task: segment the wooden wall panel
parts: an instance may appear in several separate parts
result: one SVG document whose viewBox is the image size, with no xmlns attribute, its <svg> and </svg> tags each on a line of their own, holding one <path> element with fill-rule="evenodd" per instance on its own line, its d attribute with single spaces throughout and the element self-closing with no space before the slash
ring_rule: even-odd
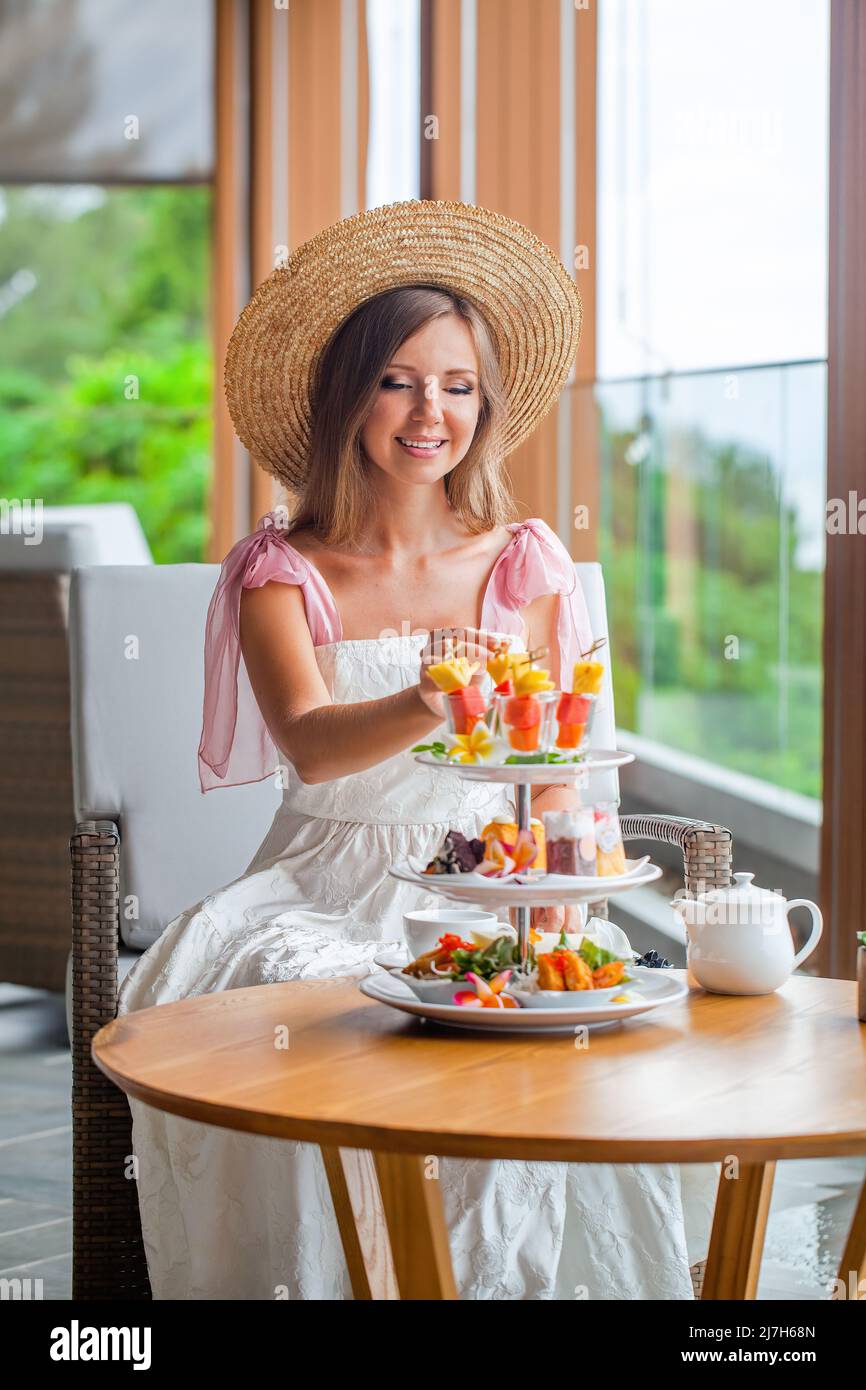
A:
<svg viewBox="0 0 866 1390">
<path fill-rule="evenodd" d="M 866 616 L 866 538 L 857 532 L 826 536 L 824 659 L 824 815 L 822 835 L 821 894 L 826 929 L 817 960 L 820 973 L 851 979 L 855 970 L 855 933 L 866 927 Z M 830 74 L 828 417 L 827 498 L 863 498 L 866 451 L 866 393 L 863 388 L 866 341 L 866 189 L 863 172 L 866 149 L 866 8 L 856 0 L 832 0 Z"/>
<path fill-rule="evenodd" d="M 293 0 L 290 10 L 289 97 L 290 157 L 289 199 L 291 247 L 296 247 L 341 217 L 341 178 L 340 155 L 341 116 L 341 0 Z"/>
<path fill-rule="evenodd" d="M 275 161 L 280 144 L 278 126 L 281 94 L 275 91 L 275 61 L 277 44 L 288 44 L 288 11 L 276 9 L 272 0 L 251 0 L 250 64 L 251 118 L 250 246 L 251 268 L 251 289 L 255 290 L 273 270 L 276 262 L 277 224 L 275 204 Z M 246 529 L 253 529 L 259 517 L 272 508 L 276 496 L 274 478 L 250 456 L 250 508 Z"/>
<path fill-rule="evenodd" d="M 248 6 L 241 0 L 217 0 L 215 86 L 216 170 L 214 188 L 212 319 L 214 366 L 214 436 L 213 465 L 209 501 L 210 531 L 206 555 L 210 561 L 219 561 L 246 530 L 249 507 L 249 465 L 246 452 L 235 435 L 225 399 L 222 378 L 226 347 L 234 324 L 249 296 L 248 205 Z"/>
<path fill-rule="evenodd" d="M 571 445 L 571 506 L 587 507 L 588 528 L 571 529 L 570 550 L 576 560 L 587 561 L 599 559 L 599 533 L 601 517 L 601 443 L 593 387 L 597 371 L 597 317 L 596 296 L 598 247 L 597 242 L 597 13 L 595 8 L 576 11 L 574 27 L 575 95 L 575 248 L 587 248 L 588 264 L 572 263 L 583 306 L 581 340 L 575 364 L 570 421 Z"/>
<path fill-rule="evenodd" d="M 522 221 L 555 250 L 560 251 L 560 0 L 477 0 L 477 203 Z M 555 527 L 557 523 L 557 428 L 555 414 L 547 418 L 528 441 L 509 458 L 509 471 L 521 515 L 539 515 Z"/>
<path fill-rule="evenodd" d="M 369 61 L 366 27 L 366 0 L 356 0 L 357 10 L 358 42 L 358 58 L 357 99 L 358 121 L 357 152 L 357 176 L 358 182 L 357 203 L 358 211 L 366 208 L 366 179 L 369 143 L 370 92 Z"/>
<path fill-rule="evenodd" d="M 461 185 L 461 0 L 427 0 L 431 7 L 431 102 L 429 111 L 422 111 L 422 122 L 427 115 L 435 115 L 438 122 L 438 138 L 430 142 L 430 198 L 460 200 Z"/>
</svg>

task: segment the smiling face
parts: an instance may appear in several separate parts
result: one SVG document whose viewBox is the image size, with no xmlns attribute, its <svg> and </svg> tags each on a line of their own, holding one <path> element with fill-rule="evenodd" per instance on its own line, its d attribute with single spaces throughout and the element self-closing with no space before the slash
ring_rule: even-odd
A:
<svg viewBox="0 0 866 1390">
<path fill-rule="evenodd" d="M 472 333 L 466 321 L 454 313 L 433 318 L 398 347 L 384 373 L 375 400 L 362 428 L 360 438 L 367 458 L 383 472 L 399 480 L 429 484 L 449 473 L 465 456 L 472 441 L 480 411 L 479 364 Z"/>
</svg>

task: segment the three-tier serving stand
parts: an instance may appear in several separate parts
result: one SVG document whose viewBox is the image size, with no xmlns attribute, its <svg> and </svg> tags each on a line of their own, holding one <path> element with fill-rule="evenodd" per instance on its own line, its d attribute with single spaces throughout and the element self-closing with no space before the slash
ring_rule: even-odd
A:
<svg viewBox="0 0 866 1390">
<path fill-rule="evenodd" d="M 564 905 L 595 901 L 651 882 L 661 876 L 661 868 L 646 862 L 642 870 L 616 878 L 584 878 L 579 885 L 557 875 L 549 874 L 536 880 L 517 882 L 508 877 L 486 880 L 482 899 L 491 907 L 506 906 L 517 935 L 521 965 L 527 968 L 530 945 L 530 914 L 533 907 Z M 531 786 L 574 782 L 576 787 L 587 785 L 590 774 L 613 770 L 634 760 L 634 753 L 590 749 L 581 760 L 575 762 L 494 764 L 490 763 L 466 764 L 420 752 L 415 759 L 427 767 L 447 768 L 469 781 L 496 782 L 514 786 L 516 790 L 516 822 L 519 830 L 531 830 Z M 423 882 L 430 890 L 454 901 L 468 901 L 472 894 L 464 874 L 431 875 Z M 391 875 L 406 881 L 405 866 L 392 866 Z M 473 901 L 477 904 L 482 895 L 476 891 Z"/>
</svg>

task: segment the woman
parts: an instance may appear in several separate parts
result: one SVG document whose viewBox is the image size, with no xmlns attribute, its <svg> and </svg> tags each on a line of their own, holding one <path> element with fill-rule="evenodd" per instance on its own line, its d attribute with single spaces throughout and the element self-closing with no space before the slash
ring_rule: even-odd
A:
<svg viewBox="0 0 866 1390">
<path fill-rule="evenodd" d="M 429 860 L 453 827 L 472 837 L 488 818 L 509 809 L 508 787 L 461 782 L 447 771 L 419 767 L 409 750 L 443 723 L 441 697 L 427 674 L 446 634 L 458 635 L 470 655 L 485 659 L 494 635 L 511 634 L 516 648 L 547 645 L 552 675 L 567 684 L 573 661 L 592 636 L 570 556 L 543 521 L 515 522 L 501 462 L 550 409 L 570 369 L 580 332 L 580 302 L 575 286 L 553 254 L 522 226 L 473 206 L 414 202 L 361 214 L 319 235 L 263 284 L 239 319 L 227 356 L 225 389 L 241 439 L 299 498 L 292 516 L 280 507 L 228 554 L 207 617 L 204 720 L 199 762 L 202 790 L 265 778 L 279 769 L 285 796 L 269 832 L 243 876 L 177 917 L 131 971 L 120 993 L 119 1013 L 206 992 L 282 980 L 370 974 L 382 942 L 400 939 L 403 912 L 442 900 L 388 877 L 388 865 L 411 854 Z M 438 1165 L 457 1283 L 465 1298 L 692 1297 L 688 1263 L 705 1252 L 715 1189 L 715 1169 L 449 1160 Z M 342 1298 L 352 1296 L 319 1149 L 218 1129 L 157 1112 L 131 1099 L 142 1223 L 155 1298 Z M 534 813 L 574 803 L 569 787 L 544 787 L 533 796 Z M 571 925 L 571 909 L 553 909 L 553 920 Z"/>
</svg>

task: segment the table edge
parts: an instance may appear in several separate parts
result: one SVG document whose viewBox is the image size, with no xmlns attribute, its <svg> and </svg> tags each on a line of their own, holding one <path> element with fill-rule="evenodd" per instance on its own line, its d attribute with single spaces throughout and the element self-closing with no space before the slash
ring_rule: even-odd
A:
<svg viewBox="0 0 866 1390">
<path fill-rule="evenodd" d="M 140 1084 L 109 1066 L 96 1052 L 97 1032 L 91 1053 L 96 1067 L 125 1094 L 162 1112 L 232 1131 L 324 1145 L 384 1152 L 471 1158 L 490 1158 L 571 1162 L 678 1163 L 717 1162 L 733 1158 L 743 1162 L 866 1155 L 866 1128 L 838 1133 L 801 1136 L 786 1135 L 739 1138 L 722 1135 L 690 1139 L 578 1138 L 573 1139 L 397 1129 L 389 1126 L 271 1114 L 219 1105 Z"/>
</svg>

